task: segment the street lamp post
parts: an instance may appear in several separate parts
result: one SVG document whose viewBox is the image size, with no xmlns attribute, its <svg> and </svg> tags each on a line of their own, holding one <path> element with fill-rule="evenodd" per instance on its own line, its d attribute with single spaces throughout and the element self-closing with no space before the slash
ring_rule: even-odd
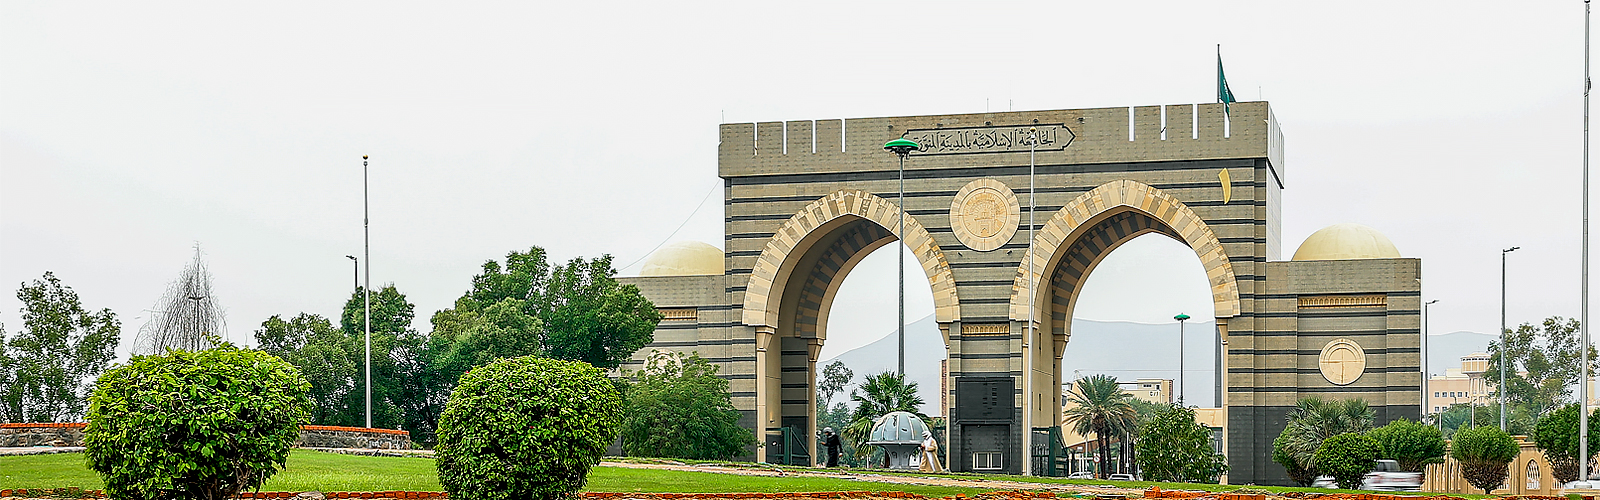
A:
<svg viewBox="0 0 1600 500">
<path fill-rule="evenodd" d="M 1506 408 L 1506 372 L 1510 369 L 1510 365 L 1505 345 L 1506 301 L 1506 266 L 1507 254 L 1521 248 L 1514 246 L 1502 251 L 1502 281 L 1500 337 L 1500 381 L 1497 390 L 1499 395 L 1500 411 L 1500 427 L 1502 431 L 1507 431 Z"/>
<path fill-rule="evenodd" d="M 906 212 L 904 198 L 904 167 L 905 161 L 911 151 L 921 148 L 916 142 L 902 138 L 898 138 L 885 143 L 884 149 L 892 152 L 898 156 L 899 162 L 899 192 L 898 196 L 899 222 L 899 227 L 897 235 L 900 241 L 898 247 L 899 257 L 896 264 L 898 276 L 898 282 L 897 361 L 897 374 L 903 378 L 905 374 L 905 275 L 904 269 L 905 241 L 905 216 Z"/>
<path fill-rule="evenodd" d="M 1180 346 L 1178 355 L 1179 363 L 1178 401 L 1180 405 L 1184 404 L 1184 336 L 1185 322 L 1190 319 L 1190 316 L 1180 313 L 1173 318 L 1180 323 Z"/>
<path fill-rule="evenodd" d="M 359 272 L 359 259 L 352 255 L 345 255 L 349 259 L 353 261 L 353 290 L 360 291 Z"/>
<path fill-rule="evenodd" d="M 1428 329 L 1428 306 L 1433 304 L 1439 302 L 1439 298 L 1423 303 L 1423 326 L 1420 344 L 1422 352 L 1422 377 L 1420 385 L 1421 389 L 1422 403 L 1424 409 L 1423 414 L 1426 416 L 1431 408 L 1428 385 L 1429 377 L 1429 367 L 1427 337 Z"/>
</svg>

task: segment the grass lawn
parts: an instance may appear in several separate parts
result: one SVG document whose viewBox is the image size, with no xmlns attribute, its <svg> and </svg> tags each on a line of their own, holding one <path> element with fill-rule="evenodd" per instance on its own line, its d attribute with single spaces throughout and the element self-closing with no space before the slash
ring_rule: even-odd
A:
<svg viewBox="0 0 1600 500">
<path fill-rule="evenodd" d="M 586 491 L 659 493 L 664 492 L 699 493 L 749 492 L 817 492 L 840 491 L 900 491 L 935 497 L 982 493 L 989 490 L 966 488 L 902 485 L 828 478 L 816 478 L 741 476 L 715 473 L 596 467 L 590 475 Z"/>
<path fill-rule="evenodd" d="M 1053 484 L 1101 485 L 1123 488 L 1147 489 L 1154 487 L 1171 490 L 1209 491 L 1226 492 L 1244 488 L 1269 491 L 1275 493 L 1296 492 L 1319 493 L 1373 493 L 1368 491 L 1300 487 L 1223 485 L 1192 483 L 1173 483 L 1142 481 L 1112 481 L 1092 479 L 1073 479 L 1009 475 L 960 473 L 954 474 L 930 474 L 911 472 L 876 470 L 855 470 L 861 473 L 904 476 L 979 478 L 1007 481 Z M 1500 498 L 1495 495 L 1460 493 L 1455 494 L 1416 492 L 1385 492 L 1387 494 L 1425 496 L 1433 496 L 1446 495 L 1471 499 Z M 713 463 L 731 466 L 748 466 L 754 464 L 683 460 L 690 463 Z M 798 470 L 810 470 L 804 467 L 761 465 L 762 468 L 774 468 Z M 658 461 L 654 459 L 640 459 L 612 457 L 617 460 L 633 460 L 647 462 Z"/>
<path fill-rule="evenodd" d="M 443 491 L 437 480 L 433 459 L 353 456 L 296 449 L 292 451 L 286 469 L 273 476 L 263 487 L 262 491 L 377 491 L 394 490 L 417 491 Z M 85 489 L 104 489 L 104 484 L 98 474 L 87 468 L 85 455 L 78 453 L 0 457 L 0 488 L 44 488 L 79 487 Z"/>
<path fill-rule="evenodd" d="M 740 476 L 715 473 L 596 467 L 590 475 L 587 491 L 664 493 L 867 491 L 902 491 L 934 497 L 979 493 L 980 489 L 904 485 L 826 478 Z M 287 468 L 269 480 L 261 491 L 383 491 L 387 490 L 443 491 L 437 480 L 434 460 L 421 458 L 369 457 L 337 454 L 296 449 L 291 452 Z M 80 453 L 0 457 L 0 489 L 79 487 L 85 489 L 103 489 L 104 485 L 97 474 L 87 468 L 84 455 Z M 1002 475 L 957 474 L 961 477 L 1040 483 L 1102 485 L 1146 489 L 1153 486 L 1169 489 L 1216 491 L 1232 491 L 1242 487 L 1185 483 L 1119 482 Z M 1327 493 L 1351 491 L 1292 487 L 1250 486 L 1250 488 L 1282 493 L 1292 491 Z M 877 474 L 920 476 L 926 474 L 880 471 L 859 471 Z M 1477 499 L 1493 497 L 1474 494 L 1456 494 L 1462 497 Z"/>
<path fill-rule="evenodd" d="M 597 467 L 589 476 L 588 491 L 624 492 L 799 492 L 826 491 L 902 491 L 935 497 L 980 493 L 980 489 L 900 485 L 826 478 L 750 477 L 714 473 Z M 286 469 L 270 479 L 261 491 L 378 491 L 395 490 L 418 491 L 443 491 L 437 480 L 433 460 L 420 458 L 366 457 L 293 449 Z M 85 489 L 104 489 L 104 484 L 97 474 L 87 468 L 84 455 L 79 453 L 0 457 L 0 489 L 77 487 Z"/>
</svg>

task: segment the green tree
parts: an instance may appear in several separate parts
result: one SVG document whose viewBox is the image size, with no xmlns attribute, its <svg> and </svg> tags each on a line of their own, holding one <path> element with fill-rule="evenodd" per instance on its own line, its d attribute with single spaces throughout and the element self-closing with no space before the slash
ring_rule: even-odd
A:
<svg viewBox="0 0 1600 500">
<path fill-rule="evenodd" d="M 1069 403 L 1076 405 L 1064 411 L 1063 419 L 1065 424 L 1073 427 L 1076 432 L 1084 436 L 1095 433 L 1102 467 L 1099 474 L 1104 478 L 1105 466 L 1111 464 L 1110 439 L 1115 436 L 1122 436 L 1137 429 L 1137 412 L 1129 401 L 1134 398 L 1121 390 L 1116 378 L 1100 374 L 1077 380 L 1074 390 L 1068 394 Z"/>
<path fill-rule="evenodd" d="M 589 260 L 575 258 L 562 265 L 550 266 L 543 248 L 535 246 L 527 252 L 510 252 L 504 265 L 492 260 L 482 265 L 483 272 L 473 278 L 473 287 L 462 299 L 482 308 L 508 298 L 521 299 L 524 313 L 542 321 L 544 329 L 539 337 L 542 353 L 551 358 L 583 361 L 604 369 L 615 369 L 652 340 L 655 327 L 662 317 L 653 304 L 645 298 L 634 285 L 618 283 L 613 277 L 616 273 L 609 255 Z M 458 309 L 465 304 L 458 300 Z"/>
<path fill-rule="evenodd" d="M 895 411 L 902 411 L 914 414 L 926 423 L 930 419 L 920 412 L 919 408 L 924 402 L 917 393 L 918 383 L 906 381 L 904 377 L 893 372 L 884 372 L 879 374 L 866 376 L 864 382 L 856 389 L 851 391 L 851 399 L 857 404 L 850 423 L 841 434 L 842 440 L 848 441 L 855 450 L 857 458 L 867 459 L 875 450 L 865 444 L 870 437 L 872 427 L 877 418 Z"/>
<path fill-rule="evenodd" d="M 527 356 L 497 360 L 462 375 L 440 417 L 435 462 L 440 483 L 453 500 L 555 500 L 570 497 L 584 486 L 589 470 L 598 463 L 607 446 L 613 442 L 623 417 L 623 403 L 615 385 L 609 382 L 600 370 L 585 363 Z"/>
<path fill-rule="evenodd" d="M 372 421 L 373 427 L 393 429 L 404 425 L 415 430 L 424 423 L 408 417 L 415 412 L 408 396 L 419 391 L 410 387 L 419 381 L 421 367 L 417 361 L 422 354 L 427 339 L 411 328 L 415 306 L 391 284 L 371 293 Z M 334 417 L 335 425 L 365 426 L 365 310 L 362 293 L 358 289 L 348 300 L 341 315 L 340 328 L 348 342 L 350 357 L 355 367 L 353 389 L 346 394 L 339 411 Z"/>
<path fill-rule="evenodd" d="M 1495 387 L 1494 398 L 1498 401 L 1502 389 L 1498 385 L 1505 367 L 1504 373 L 1506 402 L 1525 408 L 1534 418 L 1572 399 L 1572 388 L 1579 380 L 1582 367 L 1578 320 L 1556 316 L 1545 319 L 1540 326 L 1526 323 L 1504 333 L 1504 346 L 1499 339 L 1491 341 L 1489 348 L 1490 358 L 1484 377 Z M 1591 345 L 1588 352 L 1591 374 L 1598 368 L 1596 351 Z"/>
<path fill-rule="evenodd" d="M 429 362 L 447 390 L 464 373 L 472 368 L 503 358 L 545 354 L 538 339 L 544 330 L 542 321 L 525 313 L 525 301 L 513 298 L 505 298 L 484 307 L 468 299 L 458 300 L 456 308 L 438 311 L 433 318 L 434 328 L 429 345 L 434 357 Z"/>
<path fill-rule="evenodd" d="M 1293 439 L 1288 432 L 1284 432 L 1274 439 L 1271 457 L 1272 461 L 1284 467 L 1288 476 L 1299 485 L 1303 487 L 1311 485 L 1314 481 L 1317 474 L 1315 470 L 1303 465 L 1296 456 Z"/>
<path fill-rule="evenodd" d="M 846 403 L 841 401 L 834 403 L 831 408 L 819 408 L 818 415 L 818 430 L 817 457 L 825 460 L 825 456 L 821 453 L 822 447 L 820 436 L 820 429 L 827 428 L 833 428 L 839 434 L 841 441 L 841 454 L 840 461 L 842 465 L 859 467 L 864 464 L 863 460 L 856 456 L 856 448 L 852 440 L 847 438 L 845 433 L 852 423 L 852 411 Z"/>
<path fill-rule="evenodd" d="M 1464 403 L 1452 405 L 1437 417 L 1442 423 L 1444 436 L 1449 440 L 1457 430 L 1471 427 L 1475 424 L 1493 424 L 1498 426 L 1500 409 L 1497 403 L 1492 402 L 1488 404 L 1479 403 L 1475 406 Z M 1508 416 L 1508 433 L 1515 435 L 1528 435 L 1532 433 L 1536 417 L 1523 403 L 1511 402 L 1507 406 Z"/>
<path fill-rule="evenodd" d="M 826 365 L 817 381 L 817 397 L 820 410 L 825 410 L 832 405 L 833 396 L 842 393 L 853 378 L 854 374 L 852 370 L 845 366 L 843 362 L 837 360 Z"/>
<path fill-rule="evenodd" d="M 1485 494 L 1503 485 L 1508 473 L 1508 466 L 1518 453 L 1518 446 L 1512 437 L 1496 426 L 1482 425 L 1458 431 L 1451 443 L 1450 455 L 1462 464 L 1462 475 L 1473 486 L 1483 490 Z"/>
<path fill-rule="evenodd" d="M 816 456 L 821 460 L 826 459 L 822 453 L 821 430 L 825 428 L 832 428 L 841 437 L 841 463 L 848 465 L 860 465 L 859 460 L 854 456 L 855 450 L 854 444 L 842 434 L 852 422 L 850 408 L 843 402 L 833 402 L 834 396 L 844 394 L 855 374 L 843 362 L 835 360 L 824 367 L 817 381 L 817 410 L 818 420 L 817 425 L 818 439 Z"/>
<path fill-rule="evenodd" d="M 22 284 L 15 296 L 22 302 L 23 329 L 8 340 L 0 328 L 0 413 L 0 417 L 9 422 L 51 422 L 74 421 L 83 418 L 87 388 L 86 382 L 104 372 L 113 358 L 121 326 L 114 313 L 107 308 L 93 313 L 84 308 L 76 292 L 61 283 L 53 273 L 46 271 L 41 279 Z"/>
<path fill-rule="evenodd" d="M 91 468 L 102 475 L 110 498 L 225 500 L 259 487 L 285 464 L 291 447 L 307 419 L 311 404 L 305 394 L 309 385 L 293 366 L 265 352 L 240 349 L 224 342 L 218 347 L 198 352 L 171 350 L 162 355 L 134 356 L 127 364 L 111 369 L 98 378 L 92 395 L 84 434 L 85 452 Z M 206 344 L 218 344 L 214 336 Z"/>
<path fill-rule="evenodd" d="M 320 425 L 345 424 L 340 418 L 350 395 L 357 387 L 357 364 L 362 354 L 360 346 L 327 319 L 315 314 L 301 313 L 286 321 L 279 314 L 268 318 L 254 333 L 258 348 L 296 366 L 310 384 L 308 395 L 312 402 L 311 422 Z"/>
<path fill-rule="evenodd" d="M 1137 427 L 1141 429 L 1148 423 L 1166 414 L 1171 405 L 1154 403 L 1135 398 L 1128 398 L 1128 403 L 1134 407 L 1136 415 Z"/>
<path fill-rule="evenodd" d="M 1314 455 L 1324 440 L 1336 435 L 1350 433 L 1363 433 L 1371 429 L 1375 420 L 1375 414 L 1363 399 L 1335 400 L 1326 400 L 1318 398 L 1303 398 L 1297 402 L 1297 406 L 1288 415 L 1286 426 L 1274 443 L 1274 462 L 1284 463 L 1278 459 L 1283 458 L 1294 461 L 1296 467 L 1286 467 L 1291 476 L 1314 477 L 1320 474 L 1314 462 Z"/>
<path fill-rule="evenodd" d="M 627 389 L 622 435 L 624 448 L 630 456 L 665 457 L 696 459 L 728 459 L 747 454 L 756 441 L 751 432 L 737 425 L 741 414 L 732 406 L 728 380 L 716 376 L 717 367 L 695 354 L 669 353 L 657 350 L 651 354 L 643 370 L 634 374 L 637 378 Z"/>
<path fill-rule="evenodd" d="M 1324 440 L 1314 454 L 1315 468 L 1322 473 L 1333 477 L 1340 488 L 1352 490 L 1360 488 L 1363 476 L 1372 470 L 1382 451 L 1381 445 L 1374 439 L 1364 434 L 1354 433 L 1346 433 L 1332 436 Z"/>
<path fill-rule="evenodd" d="M 1150 420 L 1140 424 L 1136 444 L 1139 468 L 1146 480 L 1156 481 L 1216 483 L 1221 473 L 1227 470 L 1226 458 L 1214 449 L 1212 431 L 1195 421 L 1194 409 L 1174 404 Z"/>
<path fill-rule="evenodd" d="M 1532 437 L 1551 465 L 1551 475 L 1563 484 L 1578 480 L 1578 470 L 1580 413 L 1579 404 L 1570 403 L 1558 409 L 1548 412 L 1538 420 Z M 1600 409 L 1596 409 L 1588 418 L 1587 449 L 1592 452 L 1600 449 Z"/>
<path fill-rule="evenodd" d="M 1443 463 L 1446 449 L 1446 444 L 1441 432 L 1437 428 L 1403 418 L 1391 422 L 1387 425 L 1370 430 L 1365 433 L 1380 445 L 1382 452 L 1380 458 L 1395 460 L 1404 471 L 1422 473 L 1428 464 Z"/>
</svg>

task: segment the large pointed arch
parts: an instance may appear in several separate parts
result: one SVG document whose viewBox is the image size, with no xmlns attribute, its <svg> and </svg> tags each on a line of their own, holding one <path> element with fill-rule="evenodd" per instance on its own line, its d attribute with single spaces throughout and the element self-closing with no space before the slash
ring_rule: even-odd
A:
<svg viewBox="0 0 1600 500">
<path fill-rule="evenodd" d="M 899 207 L 887 200 L 862 190 L 839 190 L 812 202 L 785 222 L 769 241 L 753 266 L 745 292 L 742 317 L 743 323 L 751 326 L 776 328 L 778 321 L 782 290 L 800 261 L 817 241 L 813 234 L 825 234 L 844 222 L 863 219 L 874 223 L 890 234 L 901 238 L 921 265 L 931 287 L 935 304 L 935 320 L 941 324 L 960 320 L 959 304 L 954 280 L 947 260 L 925 227 L 909 214 L 905 219 L 905 236 L 899 235 Z"/>
<path fill-rule="evenodd" d="M 1038 290 L 1050 285 L 1042 279 L 1068 256 L 1070 248 L 1081 241 L 1094 245 L 1092 233 L 1114 217 L 1133 214 L 1127 222 L 1115 221 L 1141 232 L 1159 232 L 1183 241 L 1198 255 L 1205 270 L 1212 294 L 1215 318 L 1232 318 L 1241 312 L 1238 285 L 1230 262 L 1219 240 L 1199 216 L 1172 196 L 1151 186 L 1132 180 L 1119 180 L 1103 184 L 1077 197 L 1054 214 L 1036 233 L 1031 250 L 1019 266 L 1015 276 L 1010 304 L 1011 320 L 1027 321 L 1030 307 L 1038 308 L 1048 294 L 1035 292 L 1035 303 L 1030 306 L 1028 292 L 1030 282 Z M 1050 317 L 1050 311 L 1034 310 L 1036 320 Z M 1136 226 L 1140 219 L 1155 223 L 1149 227 Z M 1096 254 L 1103 255 L 1110 250 L 1106 248 Z M 1119 244 L 1128 238 L 1122 238 L 1111 244 Z M 1096 262 L 1083 262 L 1091 268 Z"/>
</svg>

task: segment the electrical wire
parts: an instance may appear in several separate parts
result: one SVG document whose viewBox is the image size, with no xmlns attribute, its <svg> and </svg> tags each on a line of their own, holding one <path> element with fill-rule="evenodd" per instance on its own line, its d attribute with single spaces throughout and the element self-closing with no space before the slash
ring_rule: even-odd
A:
<svg viewBox="0 0 1600 500">
<path fill-rule="evenodd" d="M 722 185 L 723 181 L 719 178 L 696 207 L 677 228 L 653 248 L 631 263 L 618 269 L 619 271 L 627 269 L 641 262 L 647 258 L 666 243 L 682 229 L 698 212 L 710 198 L 712 194 L 716 192 L 716 188 Z"/>
</svg>

